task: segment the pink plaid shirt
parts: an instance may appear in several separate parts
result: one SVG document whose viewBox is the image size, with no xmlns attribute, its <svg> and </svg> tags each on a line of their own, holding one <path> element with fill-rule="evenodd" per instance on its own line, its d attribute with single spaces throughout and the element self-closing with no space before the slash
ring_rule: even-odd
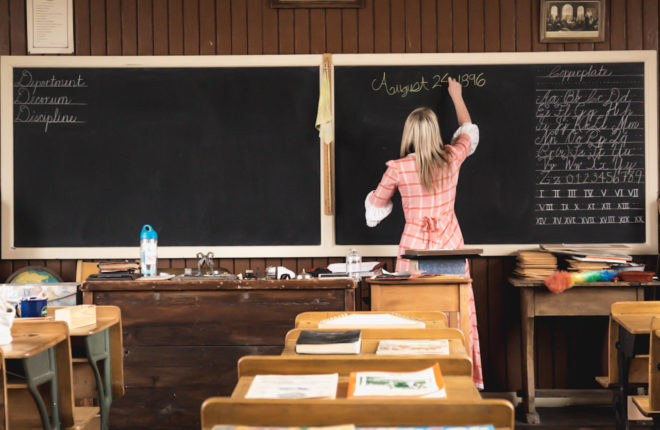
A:
<svg viewBox="0 0 660 430">
<path fill-rule="evenodd" d="M 399 257 L 408 249 L 460 248 L 464 244 L 460 227 L 454 212 L 454 205 L 459 172 L 461 165 L 468 155 L 471 147 L 470 136 L 464 132 L 458 136 L 451 145 L 446 146 L 452 156 L 449 168 L 445 168 L 442 178 L 437 177 L 435 191 L 427 191 L 422 185 L 417 171 L 415 154 L 410 154 L 403 158 L 386 162 L 388 168 L 376 190 L 370 196 L 369 203 L 378 209 L 387 206 L 398 188 L 400 193 L 406 222 L 399 246 L 399 252 L 396 271 L 407 271 L 410 261 Z"/>
<path fill-rule="evenodd" d="M 367 224 L 373 227 L 391 212 L 391 200 L 398 187 L 400 193 L 406 222 L 398 250 L 396 271 L 400 272 L 409 270 L 410 260 L 399 258 L 408 249 L 459 248 L 464 245 L 461 230 L 454 211 L 454 204 L 460 167 L 465 159 L 475 150 L 479 138 L 478 129 L 475 125 L 467 123 L 460 127 L 455 134 L 451 145 L 446 146 L 453 156 L 449 168 L 444 170 L 442 179 L 437 177 L 435 191 L 427 191 L 422 185 L 417 171 L 415 154 L 410 154 L 403 158 L 386 162 L 388 167 L 376 190 L 370 193 L 365 203 Z M 473 364 L 473 380 L 478 389 L 483 389 L 483 378 L 473 290 L 470 283 L 469 290 L 469 313 L 468 317 L 470 321 L 469 348 Z M 465 274 L 469 277 L 469 268 Z"/>
</svg>

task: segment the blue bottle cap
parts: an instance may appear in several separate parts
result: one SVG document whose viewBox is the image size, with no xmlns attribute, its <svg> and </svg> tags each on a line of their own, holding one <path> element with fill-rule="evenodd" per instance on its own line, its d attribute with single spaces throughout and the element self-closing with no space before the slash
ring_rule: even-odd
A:
<svg viewBox="0 0 660 430">
<path fill-rule="evenodd" d="M 149 224 L 143 226 L 140 237 L 142 239 L 157 239 L 158 237 L 157 233 L 156 232 Z"/>
</svg>

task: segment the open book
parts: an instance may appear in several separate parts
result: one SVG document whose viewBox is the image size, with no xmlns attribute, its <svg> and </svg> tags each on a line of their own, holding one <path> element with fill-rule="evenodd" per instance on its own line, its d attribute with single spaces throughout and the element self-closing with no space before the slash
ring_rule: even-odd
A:
<svg viewBox="0 0 660 430">
<path fill-rule="evenodd" d="M 335 399 L 336 395 L 338 380 L 338 373 L 333 374 L 301 375 L 256 375 L 245 397 L 247 399 L 288 399 L 311 398 Z"/>
<path fill-rule="evenodd" d="M 387 340 L 384 339 L 379 342 L 376 355 L 449 355 L 449 339 L 424 340 L 397 340 L 399 339 Z"/>
<path fill-rule="evenodd" d="M 445 387 L 439 365 L 435 363 L 432 367 L 418 371 L 404 372 L 367 371 L 350 373 L 347 397 L 360 397 L 364 398 L 385 397 L 429 397 L 442 398 L 446 397 Z"/>
<path fill-rule="evenodd" d="M 387 313 L 366 313 L 360 314 L 356 313 L 350 314 L 346 313 L 336 317 L 321 320 L 318 325 L 319 328 L 340 328 L 344 329 L 371 328 L 425 328 L 425 322 L 409 318 L 404 316 Z"/>
</svg>

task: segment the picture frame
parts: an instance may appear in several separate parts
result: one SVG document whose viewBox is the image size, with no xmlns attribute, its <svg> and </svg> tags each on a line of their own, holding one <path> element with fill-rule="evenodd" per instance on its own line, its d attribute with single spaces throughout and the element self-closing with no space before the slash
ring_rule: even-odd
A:
<svg viewBox="0 0 660 430">
<path fill-rule="evenodd" d="M 541 0 L 540 7 L 540 42 L 545 43 L 588 42 L 601 42 L 605 40 L 605 2 L 601 0 Z"/>
<path fill-rule="evenodd" d="M 74 54 L 74 41 L 73 0 L 26 0 L 27 50 L 29 54 Z"/>
<path fill-rule="evenodd" d="M 365 6 L 365 0 L 270 0 L 270 4 L 271 8 L 361 8 Z"/>
</svg>

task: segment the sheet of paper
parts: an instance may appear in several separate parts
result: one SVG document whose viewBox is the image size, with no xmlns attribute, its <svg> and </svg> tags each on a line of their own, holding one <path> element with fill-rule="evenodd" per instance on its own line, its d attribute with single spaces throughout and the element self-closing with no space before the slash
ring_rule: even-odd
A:
<svg viewBox="0 0 660 430">
<path fill-rule="evenodd" d="M 324 398 L 335 399 L 338 381 L 338 373 L 333 374 L 305 375 L 256 375 L 245 397 L 248 399 L 287 399 L 310 398 Z"/>
</svg>

